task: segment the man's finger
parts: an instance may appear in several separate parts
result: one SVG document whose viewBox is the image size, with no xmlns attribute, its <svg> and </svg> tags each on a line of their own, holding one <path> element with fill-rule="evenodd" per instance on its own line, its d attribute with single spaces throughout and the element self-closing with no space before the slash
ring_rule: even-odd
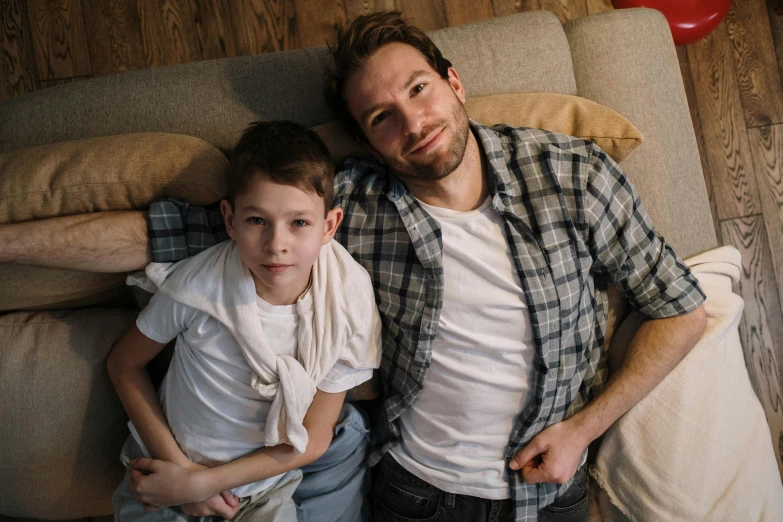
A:
<svg viewBox="0 0 783 522">
<path fill-rule="evenodd" d="M 527 465 L 523 466 L 521 470 L 522 476 L 526 484 L 532 484 L 544 482 L 548 482 L 547 477 L 546 471 L 544 469 L 543 464 L 536 467 L 534 464 L 530 463 Z"/>
<path fill-rule="evenodd" d="M 510 460 L 509 467 L 513 470 L 518 470 L 530 462 L 537 456 L 542 453 L 542 449 L 538 445 L 536 438 L 534 438 Z"/>
</svg>

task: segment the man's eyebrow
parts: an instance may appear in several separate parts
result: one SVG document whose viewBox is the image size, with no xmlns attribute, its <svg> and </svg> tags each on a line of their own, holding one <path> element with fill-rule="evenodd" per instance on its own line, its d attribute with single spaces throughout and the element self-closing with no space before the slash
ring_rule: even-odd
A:
<svg viewBox="0 0 783 522">
<path fill-rule="evenodd" d="M 424 70 L 415 70 L 403 86 L 403 90 L 408 88 L 411 84 L 421 76 L 429 74 L 430 71 Z M 361 121 L 365 120 L 373 113 L 379 108 L 385 104 L 379 103 L 362 112 Z"/>
</svg>

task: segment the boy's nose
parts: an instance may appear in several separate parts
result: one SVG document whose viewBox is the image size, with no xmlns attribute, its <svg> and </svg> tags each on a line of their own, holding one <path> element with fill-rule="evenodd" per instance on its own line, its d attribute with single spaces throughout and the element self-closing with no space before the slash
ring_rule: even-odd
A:
<svg viewBox="0 0 783 522">
<path fill-rule="evenodd" d="M 264 243 L 265 248 L 268 252 L 273 253 L 285 252 L 287 249 L 287 241 L 285 237 L 285 232 L 274 229 L 269 232 L 269 234 Z"/>
</svg>

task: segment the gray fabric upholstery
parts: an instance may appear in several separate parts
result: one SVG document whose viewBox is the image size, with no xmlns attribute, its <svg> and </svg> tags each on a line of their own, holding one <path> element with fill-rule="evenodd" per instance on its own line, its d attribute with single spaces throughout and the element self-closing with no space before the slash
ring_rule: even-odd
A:
<svg viewBox="0 0 783 522">
<path fill-rule="evenodd" d="M 229 150 L 247 124 L 258 119 L 290 119 L 308 126 L 319 125 L 335 119 L 320 95 L 327 48 L 322 47 L 270 54 L 200 62 L 131 72 L 74 83 L 34 92 L 0 103 L 0 152 L 75 139 L 140 132 L 169 132 L 199 137 L 224 151 Z M 547 11 L 514 15 L 434 32 L 433 37 L 447 57 L 455 63 L 470 95 L 542 91 L 575 95 L 569 48 L 561 27 L 555 16 Z M 477 40 L 490 44 L 480 51 Z"/>
<path fill-rule="evenodd" d="M 675 50 L 666 20 L 660 12 L 650 9 L 631 9 L 611 11 L 569 22 L 564 28 L 570 43 L 578 92 L 582 96 L 614 109 L 630 120 L 644 135 L 645 141 L 622 165 L 641 194 L 642 199 L 658 230 L 681 257 L 686 258 L 716 247 L 717 243 L 694 133 Z"/>
</svg>

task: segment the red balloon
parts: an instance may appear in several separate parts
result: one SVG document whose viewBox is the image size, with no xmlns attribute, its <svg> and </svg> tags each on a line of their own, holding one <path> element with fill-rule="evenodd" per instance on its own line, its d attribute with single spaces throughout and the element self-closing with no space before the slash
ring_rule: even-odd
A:
<svg viewBox="0 0 783 522">
<path fill-rule="evenodd" d="M 687 45 L 695 42 L 703 38 L 718 26 L 725 17 L 731 5 L 731 0 L 613 0 L 614 8 L 622 8 L 645 7 L 656 9 L 663 13 L 668 21 L 673 37 L 675 45 Z"/>
</svg>

